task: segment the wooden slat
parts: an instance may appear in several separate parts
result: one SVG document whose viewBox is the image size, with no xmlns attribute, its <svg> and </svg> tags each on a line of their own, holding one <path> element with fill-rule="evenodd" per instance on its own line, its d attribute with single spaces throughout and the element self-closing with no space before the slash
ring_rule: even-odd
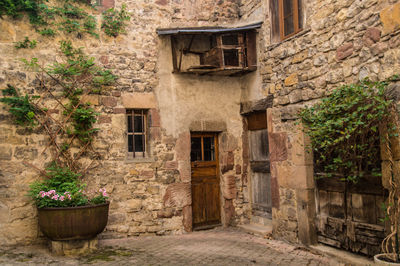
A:
<svg viewBox="0 0 400 266">
<path fill-rule="evenodd" d="M 278 1 L 280 0 L 271 0 L 269 1 L 270 7 L 269 5 L 270 10 L 271 22 L 271 41 L 272 43 L 280 41 L 280 36 L 279 17 L 279 5 Z"/>
<path fill-rule="evenodd" d="M 255 31 L 251 31 L 246 33 L 246 45 L 247 65 L 249 68 L 256 69 L 257 67 L 257 53 L 256 36 L 257 36 Z"/>
<path fill-rule="evenodd" d="M 252 113 L 247 116 L 248 124 L 248 130 L 256 130 L 265 129 L 267 128 L 267 124 L 266 111 L 262 111 L 260 112 L 256 112 Z"/>
</svg>

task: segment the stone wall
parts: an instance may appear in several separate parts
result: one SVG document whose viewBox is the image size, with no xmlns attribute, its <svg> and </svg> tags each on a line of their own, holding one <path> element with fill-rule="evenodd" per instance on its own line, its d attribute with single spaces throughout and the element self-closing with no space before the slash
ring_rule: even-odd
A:
<svg viewBox="0 0 400 266">
<path fill-rule="evenodd" d="M 159 0 L 152 2 L 142 0 L 126 3 L 132 16 L 125 33 L 113 39 L 101 33 L 99 39 L 87 37 L 80 39 L 73 35 L 59 35 L 53 38 L 42 37 L 32 29 L 26 18 L 16 21 L 6 17 L 0 19 L 0 50 L 3 56 L 0 62 L 0 87 L 4 88 L 9 83 L 21 88 L 22 92 L 35 93 L 36 74 L 27 72 L 17 59 L 36 57 L 42 62 L 48 63 L 56 60 L 58 42 L 66 38 L 72 40 L 75 46 L 84 48 L 86 53 L 96 58 L 97 62 L 119 75 L 118 84 L 112 90 L 87 98 L 101 115 L 96 126 L 100 129 L 93 147 L 101 154 L 100 166 L 89 171 L 85 180 L 90 188 L 105 187 L 111 196 L 109 223 L 101 238 L 122 237 L 144 234 L 163 234 L 180 233 L 191 230 L 190 153 L 190 131 L 220 131 L 221 192 L 222 220 L 225 225 L 243 222 L 246 218 L 248 205 L 244 195 L 240 178 L 242 124 L 240 114 L 240 87 L 239 78 L 216 78 L 173 75 L 170 43 L 167 38 L 160 38 L 156 33 L 156 29 L 175 25 L 190 26 L 205 24 L 224 24 L 238 18 L 238 1 L 177 1 Z M 48 140 L 40 131 L 27 132 L 24 128 L 15 125 L 2 104 L 0 112 L 0 241 L 6 245 L 31 243 L 41 238 L 37 225 L 36 210 L 26 195 L 28 184 L 39 177 L 34 168 L 23 165 L 24 159 L 39 167 L 43 166 L 43 160 L 49 160 L 49 153 L 41 154 Z M 149 110 L 150 151 L 148 158 L 140 160 L 127 157 L 125 108 L 143 108 Z M 38 41 L 36 49 L 14 49 L 14 42 L 23 40 L 25 36 Z M 119 7 L 125 1 L 115 1 L 115 6 Z M 95 13 L 96 18 L 100 23 L 100 13 Z"/>
<path fill-rule="evenodd" d="M 311 243 L 316 239 L 313 219 L 315 215 L 314 190 L 312 159 L 303 149 L 307 141 L 296 124 L 298 109 L 307 104 L 311 104 L 333 89 L 345 83 L 352 83 L 367 76 L 373 80 L 382 80 L 399 72 L 400 47 L 399 12 L 400 4 L 395 1 L 371 1 L 307 1 L 304 8 L 305 24 L 304 30 L 295 36 L 277 43 L 270 43 L 270 23 L 266 20 L 260 33 L 264 37 L 265 50 L 261 51 L 260 68 L 262 86 L 254 89 L 274 96 L 274 106 L 268 112 L 270 139 L 271 158 L 272 179 L 276 179 L 279 186 L 279 205 L 273 208 L 274 235 L 295 242 Z M 268 3 L 265 3 L 264 10 L 268 12 Z"/>
</svg>

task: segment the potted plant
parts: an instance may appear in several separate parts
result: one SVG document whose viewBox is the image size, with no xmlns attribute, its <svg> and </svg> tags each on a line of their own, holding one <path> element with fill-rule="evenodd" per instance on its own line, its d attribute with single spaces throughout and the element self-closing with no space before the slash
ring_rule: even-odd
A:
<svg viewBox="0 0 400 266">
<path fill-rule="evenodd" d="M 36 77 L 39 81 L 35 90 L 39 95 L 34 96 L 30 94 L 22 95 L 18 89 L 11 85 L 2 91 L 4 96 L 0 101 L 9 106 L 8 110 L 17 124 L 24 126 L 29 130 L 35 129 L 35 133 L 48 134 L 47 145 L 42 153 L 51 152 L 50 160 L 46 156 L 40 157 L 44 160 L 39 164 L 47 166 L 42 170 L 29 162 L 24 163 L 38 170 L 41 180 L 33 182 L 30 186 L 29 195 L 33 198 L 38 210 L 38 219 L 40 228 L 44 235 L 52 240 L 64 240 L 91 239 L 103 231 L 107 223 L 109 203 L 106 190 L 102 188 L 94 192 L 89 192 L 82 180 L 86 173 L 97 166 L 93 164 L 101 157 L 92 146 L 93 139 L 99 129 L 94 127 L 98 114 L 89 102 L 84 101 L 88 95 L 102 92 L 103 88 L 112 84 L 116 78 L 110 71 L 97 66 L 94 59 L 85 55 L 81 48 L 74 48 L 70 42 L 62 41 L 60 45 L 62 59 L 46 66 L 39 65 L 38 59 L 23 60 L 27 67 L 40 73 Z"/>
<path fill-rule="evenodd" d="M 109 207 L 108 196 L 104 188 L 99 189 L 98 193 L 90 193 L 86 192 L 86 186 L 79 181 L 80 174 L 74 173 L 68 168 L 59 167 L 55 162 L 46 168 L 46 175 L 42 181 L 37 181 L 31 184 L 31 188 L 29 193 L 35 202 L 38 210 L 38 218 L 39 226 L 44 235 L 52 240 L 66 240 L 91 239 L 103 231 L 107 223 L 108 217 L 108 209 Z"/>
</svg>

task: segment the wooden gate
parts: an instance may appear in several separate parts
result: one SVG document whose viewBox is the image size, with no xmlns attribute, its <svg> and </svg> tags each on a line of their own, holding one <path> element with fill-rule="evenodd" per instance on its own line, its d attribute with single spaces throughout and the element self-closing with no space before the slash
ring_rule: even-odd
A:
<svg viewBox="0 0 400 266">
<path fill-rule="evenodd" d="M 374 255 L 380 253 L 380 245 L 385 235 L 384 228 L 384 220 L 385 215 L 382 206 L 384 200 L 387 195 L 387 191 L 383 187 L 381 181 L 381 177 L 369 177 L 362 180 L 357 184 L 339 181 L 333 178 L 324 178 L 316 181 L 317 185 L 316 199 L 317 201 L 317 226 L 318 242 L 357 253 L 361 253 L 367 255 Z"/>
<path fill-rule="evenodd" d="M 251 171 L 252 211 L 254 215 L 268 218 L 272 218 L 271 184 L 270 183 L 271 178 L 270 171 L 269 149 L 268 140 L 268 132 L 267 128 L 266 111 L 258 112 L 250 114 L 247 118 L 248 122 L 249 138 L 250 163 Z"/>
<path fill-rule="evenodd" d="M 191 156 L 192 178 L 192 198 L 193 220 L 193 228 L 198 229 L 215 226 L 221 224 L 220 213 L 220 185 L 218 171 L 219 173 L 218 154 L 218 145 L 217 134 L 213 133 L 199 134 L 191 134 Z"/>
</svg>

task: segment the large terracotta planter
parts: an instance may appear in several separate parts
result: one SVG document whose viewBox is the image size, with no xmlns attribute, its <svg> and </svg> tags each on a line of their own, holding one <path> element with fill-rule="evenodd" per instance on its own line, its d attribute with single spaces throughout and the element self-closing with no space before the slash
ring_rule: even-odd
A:
<svg viewBox="0 0 400 266">
<path fill-rule="evenodd" d="M 92 239 L 104 230 L 105 226 L 107 225 L 108 217 L 109 203 L 90 206 L 69 207 L 63 208 L 44 208 L 38 209 L 38 213 L 39 227 L 45 236 L 52 240 L 73 240 Z"/>
</svg>

